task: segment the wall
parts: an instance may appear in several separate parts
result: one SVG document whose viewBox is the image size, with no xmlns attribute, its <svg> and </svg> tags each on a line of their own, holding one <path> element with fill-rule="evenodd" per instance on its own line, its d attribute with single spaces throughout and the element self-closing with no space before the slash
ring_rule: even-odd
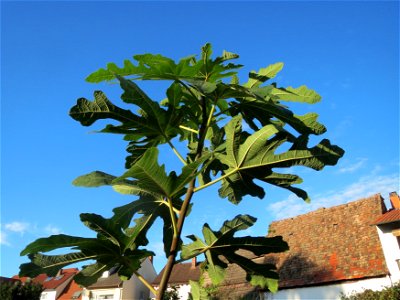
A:
<svg viewBox="0 0 400 300">
<path fill-rule="evenodd" d="M 113 295 L 113 300 L 118 300 L 122 299 L 122 289 L 120 288 L 112 288 L 108 289 L 99 289 L 89 290 L 91 291 L 85 290 L 85 291 L 83 295 L 82 300 L 96 300 L 101 299 L 101 296 L 108 295 Z M 90 292 L 92 296 L 90 299 Z"/>
<path fill-rule="evenodd" d="M 268 293 L 265 294 L 265 300 L 313 300 L 331 300 L 340 299 L 341 294 L 349 295 L 353 293 L 363 292 L 366 289 L 377 290 L 381 290 L 383 287 L 391 285 L 391 280 L 388 276 L 386 277 L 378 278 L 355 281 L 340 284 L 319 286 L 320 287 L 308 287 L 292 289 L 282 290 L 274 294 Z"/>
<path fill-rule="evenodd" d="M 178 289 L 179 299 L 182 300 L 186 300 L 188 299 L 188 295 L 191 290 L 191 286 L 188 284 L 184 284 L 186 285 L 180 285 Z"/>
<path fill-rule="evenodd" d="M 150 296 L 150 292 L 148 288 L 134 275 L 133 275 L 130 280 L 123 282 L 123 290 L 122 299 L 137 300 L 147 300 Z M 148 258 L 144 262 L 143 260 L 141 267 L 138 272 L 150 283 L 154 280 L 157 275 L 153 265 Z"/>
<path fill-rule="evenodd" d="M 381 225 L 377 227 L 378 234 L 381 242 L 387 266 L 389 270 L 390 275 L 393 282 L 397 282 L 400 281 L 400 270 L 398 265 L 396 261 L 400 259 L 400 247 L 396 237 L 392 233 L 393 230 L 400 228 L 400 223 L 392 223 L 388 224 Z"/>
<path fill-rule="evenodd" d="M 56 291 L 54 290 L 46 290 L 41 293 L 41 298 L 39 299 L 44 300 L 56 300 Z"/>
<path fill-rule="evenodd" d="M 179 299 L 182 300 L 187 300 L 189 297 L 188 298 L 190 290 L 191 292 L 191 288 L 190 284 L 184 284 L 180 285 L 174 285 L 177 287 L 178 295 Z M 155 300 L 156 298 L 154 294 L 150 293 L 150 299 Z M 158 287 L 154 288 L 157 290 L 158 290 Z"/>
</svg>

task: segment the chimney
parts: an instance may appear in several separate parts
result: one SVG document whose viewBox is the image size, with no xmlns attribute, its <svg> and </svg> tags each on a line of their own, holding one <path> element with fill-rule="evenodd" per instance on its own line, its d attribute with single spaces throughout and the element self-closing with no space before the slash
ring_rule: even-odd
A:
<svg viewBox="0 0 400 300">
<path fill-rule="evenodd" d="M 149 256 L 149 261 L 152 265 L 153 263 L 153 258 L 154 260 L 153 256 Z"/>
<path fill-rule="evenodd" d="M 192 269 L 196 268 L 197 262 L 197 257 L 193 257 L 192 259 L 191 266 Z"/>
<path fill-rule="evenodd" d="M 390 197 L 390 201 L 393 209 L 400 209 L 400 199 L 399 195 L 395 192 L 391 192 L 389 195 Z"/>
</svg>

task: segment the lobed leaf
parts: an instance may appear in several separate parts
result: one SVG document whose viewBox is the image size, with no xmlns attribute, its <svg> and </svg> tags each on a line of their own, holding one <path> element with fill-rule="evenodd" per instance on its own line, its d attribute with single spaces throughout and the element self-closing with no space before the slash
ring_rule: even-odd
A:
<svg viewBox="0 0 400 300">
<path fill-rule="evenodd" d="M 103 119 L 113 119 L 118 121 L 122 123 L 126 122 L 130 122 L 139 124 L 141 123 L 140 119 L 130 111 L 122 109 L 116 106 L 110 102 L 103 92 L 99 91 L 95 91 L 94 94 L 95 100 L 92 102 L 84 98 L 78 99 L 76 105 L 72 107 L 69 113 L 72 118 L 80 122 L 84 126 L 89 126 L 98 120 Z"/>
<path fill-rule="evenodd" d="M 253 71 L 249 73 L 249 78 L 248 82 L 243 85 L 249 88 L 257 87 L 266 81 L 275 77 L 282 69 L 284 64 L 281 62 L 277 62 L 279 63 L 272 64 L 265 68 L 261 68 L 258 72 Z"/>
<path fill-rule="evenodd" d="M 203 253 L 206 257 L 205 268 L 213 284 L 220 284 L 225 278 L 225 270 L 228 266 L 228 263 L 237 265 L 245 271 L 247 275 L 247 279 L 250 283 L 264 288 L 267 287 L 275 291 L 274 283 L 277 278 L 277 274 L 274 270 L 274 266 L 270 264 L 260 264 L 253 261 L 251 256 L 242 251 L 249 251 L 256 256 L 264 255 L 270 253 L 281 252 L 288 249 L 287 243 L 282 240 L 282 237 L 275 237 L 271 238 L 263 237 L 252 237 L 248 236 L 242 237 L 236 237 L 234 236 L 238 231 L 246 229 L 253 225 L 256 219 L 247 215 L 238 215 L 233 219 L 225 222 L 219 231 L 213 231 L 206 223 L 203 227 L 203 231 L 204 241 L 196 236 L 188 236 L 193 242 L 182 247 L 181 258 L 185 260 Z"/>
<path fill-rule="evenodd" d="M 315 91 L 306 87 L 305 85 L 304 85 L 297 88 L 290 87 L 284 88 L 274 88 L 271 92 L 272 96 L 277 100 L 283 100 L 288 101 L 301 102 L 313 104 L 318 102 L 321 100 L 321 96 Z"/>
<path fill-rule="evenodd" d="M 119 265 L 119 275 L 126 277 L 130 277 L 135 271 L 139 269 L 143 259 L 155 253 L 137 248 L 141 241 L 137 241 L 138 235 L 133 235 L 123 231 L 120 222 L 116 222 L 112 219 L 106 219 L 98 215 L 92 214 L 82 214 L 81 219 L 84 224 L 98 233 L 98 238 L 84 238 L 65 235 L 54 235 L 47 238 L 41 238 L 28 245 L 20 254 L 29 256 L 31 262 L 20 265 L 20 276 L 27 276 L 34 277 L 39 274 L 44 273 L 53 276 L 63 267 L 85 261 L 96 261 L 85 267 L 75 279 L 79 284 L 85 285 L 89 285 L 97 281 L 103 270 L 104 271 Z M 73 252 L 55 255 L 46 255 L 42 253 L 69 247 Z"/>
<path fill-rule="evenodd" d="M 241 118 L 238 116 L 232 119 L 225 127 L 226 135 L 226 153 L 215 153 L 216 158 L 229 168 L 221 171 L 223 175 L 222 186 L 219 191 L 221 197 L 227 197 L 232 203 L 239 203 L 244 195 L 256 196 L 260 198 L 264 197 L 264 190 L 254 183 L 254 178 L 280 187 L 286 188 L 305 200 L 309 201 L 308 195 L 303 190 L 291 187 L 292 184 L 300 183 L 299 178 L 290 177 L 284 177 L 273 172 L 272 169 L 277 168 L 287 168 L 299 165 L 311 168 L 317 170 L 321 170 L 327 165 L 335 165 L 339 158 L 343 156 L 344 152 L 339 146 L 331 145 L 329 141 L 324 139 L 317 145 L 311 148 L 307 148 L 305 139 L 301 138 L 299 143 L 294 141 L 291 148 L 285 152 L 277 154 L 275 153 L 277 149 L 285 140 L 278 135 L 280 129 L 273 125 L 267 125 L 245 138 L 244 142 L 240 143 L 241 139 L 243 135 L 241 131 Z"/>
</svg>

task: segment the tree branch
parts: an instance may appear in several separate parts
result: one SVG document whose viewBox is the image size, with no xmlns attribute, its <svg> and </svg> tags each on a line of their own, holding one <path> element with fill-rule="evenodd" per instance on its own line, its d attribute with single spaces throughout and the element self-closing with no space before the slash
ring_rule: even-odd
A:
<svg viewBox="0 0 400 300">
<path fill-rule="evenodd" d="M 182 231 L 187 212 L 189 207 L 190 202 L 194 193 L 195 184 L 196 178 L 190 181 L 181 209 L 177 222 L 177 235 L 173 237 L 167 263 L 164 269 L 163 275 L 161 280 L 159 289 L 157 295 L 157 300 L 162 300 L 163 295 L 168 285 L 168 281 L 172 272 L 173 267 L 176 261 L 176 257 L 178 253 L 180 244 L 180 238 Z M 202 123 L 200 127 L 199 134 L 199 141 L 197 146 L 196 155 L 196 159 L 200 158 L 202 154 L 209 118 L 207 114 L 206 107 L 206 100 L 203 96 L 201 99 L 202 115 Z"/>
</svg>

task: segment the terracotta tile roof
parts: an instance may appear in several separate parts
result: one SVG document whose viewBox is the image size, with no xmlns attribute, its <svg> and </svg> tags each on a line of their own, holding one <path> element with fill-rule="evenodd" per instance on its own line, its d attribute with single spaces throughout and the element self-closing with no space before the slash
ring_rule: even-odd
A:
<svg viewBox="0 0 400 300">
<path fill-rule="evenodd" d="M 45 289 L 55 289 L 62 284 L 69 280 L 78 273 L 78 269 L 68 269 L 64 270 L 61 270 L 61 273 L 54 277 L 48 277 L 42 284 Z"/>
<path fill-rule="evenodd" d="M 27 277 L 20 277 L 17 275 L 15 275 L 11 278 L 18 280 L 19 280 L 24 283 L 28 281 L 32 280 L 32 282 L 43 284 L 44 280 L 48 277 L 46 274 L 39 274 L 38 276 L 32 279 L 33 278 Z"/>
<path fill-rule="evenodd" d="M 173 268 L 169 281 L 170 286 L 171 285 L 178 284 L 188 284 L 189 280 L 198 281 L 200 277 L 200 268 L 199 263 L 196 263 L 195 267 L 192 267 L 192 263 L 182 263 L 180 264 L 176 264 Z M 164 268 L 158 275 L 153 282 L 153 285 L 159 285 L 164 272 Z"/>
<path fill-rule="evenodd" d="M 43 287 L 45 289 L 51 289 L 51 290 L 55 289 L 62 284 L 69 280 L 79 272 L 80 271 L 76 268 L 71 268 L 67 269 L 61 269 L 58 275 L 54 277 L 50 277 L 45 274 L 40 274 L 31 280 L 36 283 L 40 283 Z M 21 280 L 23 283 L 31 279 L 28 277 L 20 277 L 16 275 L 12 278 Z"/>
<path fill-rule="evenodd" d="M 289 245 L 289 251 L 277 254 L 271 254 L 264 257 L 255 258 L 258 263 L 275 263 L 280 277 L 279 285 L 281 289 L 326 284 L 331 282 L 385 276 L 388 272 L 377 231 L 375 226 L 371 226 L 371 222 L 387 210 L 382 199 L 379 194 L 371 197 L 330 208 L 324 208 L 299 216 L 271 223 L 268 236 L 282 236 Z M 229 295 L 233 299 L 238 296 L 242 297 L 258 292 L 245 281 L 245 272 L 236 265 L 230 265 L 227 271 L 226 278 L 219 290 L 220 295 Z M 240 287 L 240 295 L 235 292 L 235 287 Z"/>
<path fill-rule="evenodd" d="M 282 235 L 289 245 L 289 250 L 285 253 L 267 256 L 268 260 L 276 263 L 280 277 L 279 287 L 284 288 L 299 286 L 317 285 L 330 282 L 381 276 L 385 276 L 388 271 L 376 228 L 370 225 L 372 220 L 386 211 L 382 197 L 378 194 L 368 198 L 326 209 L 322 209 L 290 219 L 274 222 L 270 226 L 270 236 Z"/>
<path fill-rule="evenodd" d="M 117 288 L 122 286 L 122 282 L 123 282 L 119 277 L 117 273 L 112 273 L 114 274 L 107 276 L 109 277 L 100 277 L 97 281 L 97 282 L 89 286 L 88 289 L 108 288 Z"/>
<path fill-rule="evenodd" d="M 387 224 L 388 223 L 396 222 L 400 221 L 400 209 L 393 209 L 385 213 L 376 219 L 373 223 L 375 225 Z"/>
</svg>

